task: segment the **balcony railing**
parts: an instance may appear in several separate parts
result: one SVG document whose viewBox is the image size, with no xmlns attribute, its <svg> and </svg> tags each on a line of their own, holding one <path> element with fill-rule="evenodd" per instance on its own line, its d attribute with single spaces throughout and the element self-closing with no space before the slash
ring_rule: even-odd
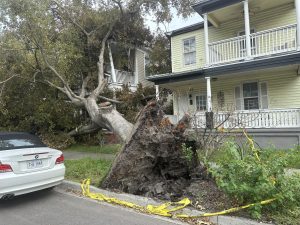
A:
<svg viewBox="0 0 300 225">
<path fill-rule="evenodd" d="M 297 49 L 297 28 L 296 23 L 292 25 L 284 26 L 255 33 L 250 34 L 251 46 L 251 53 L 252 57 L 257 57 L 292 51 Z M 245 59 L 247 57 L 246 48 L 246 35 L 211 43 L 209 45 L 209 60 L 211 65 L 226 63 L 232 62 Z"/>
<path fill-rule="evenodd" d="M 262 110 L 240 111 L 236 111 L 231 113 L 227 112 L 218 112 L 214 114 L 214 127 L 229 129 L 227 128 L 289 128 L 300 127 L 300 109 L 270 109 L 268 110 Z M 204 113 L 196 113 L 193 118 L 191 125 L 195 128 L 204 128 L 206 125 L 206 119 Z"/>
</svg>

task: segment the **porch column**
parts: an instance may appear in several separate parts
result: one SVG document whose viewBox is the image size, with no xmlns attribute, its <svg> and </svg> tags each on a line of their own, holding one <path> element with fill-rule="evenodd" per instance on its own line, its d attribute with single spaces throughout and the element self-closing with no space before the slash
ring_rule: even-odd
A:
<svg viewBox="0 0 300 225">
<path fill-rule="evenodd" d="M 112 82 L 115 84 L 117 82 L 116 79 L 116 74 L 114 65 L 112 53 L 111 48 L 109 42 L 108 45 L 109 57 L 110 61 L 111 69 Z"/>
<path fill-rule="evenodd" d="M 296 18 L 297 16 L 297 46 L 300 51 L 300 0 L 295 0 Z"/>
<path fill-rule="evenodd" d="M 156 100 L 159 101 L 160 100 L 159 91 L 159 85 L 155 85 L 156 93 Z"/>
<path fill-rule="evenodd" d="M 206 12 L 203 16 L 204 22 L 204 29 L 205 45 L 205 52 L 206 66 L 209 66 L 210 64 L 209 46 L 209 41 L 208 26 L 208 16 Z"/>
<path fill-rule="evenodd" d="M 246 44 L 246 50 L 247 58 L 251 58 L 251 42 L 250 33 L 251 35 L 250 30 L 250 24 L 249 7 L 249 0 L 244 0 L 244 11 L 245 27 Z"/>
<path fill-rule="evenodd" d="M 212 101 L 211 86 L 211 78 L 209 77 L 204 78 L 206 79 L 207 83 L 207 110 L 208 112 L 212 112 Z"/>
</svg>

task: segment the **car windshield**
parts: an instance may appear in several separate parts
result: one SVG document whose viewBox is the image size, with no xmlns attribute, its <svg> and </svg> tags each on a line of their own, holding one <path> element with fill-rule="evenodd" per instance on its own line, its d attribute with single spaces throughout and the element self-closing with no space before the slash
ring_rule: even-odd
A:
<svg viewBox="0 0 300 225">
<path fill-rule="evenodd" d="M 26 148 L 41 147 L 45 147 L 45 146 L 38 137 L 33 135 L 27 134 L 11 134 L 1 135 L 0 133 L 0 151 L 7 150 L 17 149 Z"/>
</svg>

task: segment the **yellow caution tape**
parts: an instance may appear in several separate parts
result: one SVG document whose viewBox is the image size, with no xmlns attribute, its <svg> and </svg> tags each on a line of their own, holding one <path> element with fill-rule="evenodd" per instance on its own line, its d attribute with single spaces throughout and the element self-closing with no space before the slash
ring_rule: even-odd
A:
<svg viewBox="0 0 300 225">
<path fill-rule="evenodd" d="M 253 139 L 250 138 L 247 134 L 245 130 L 243 130 L 243 132 L 248 141 L 250 145 L 250 147 L 258 161 L 260 162 L 261 161 L 259 157 L 257 149 L 255 147 Z"/>
<path fill-rule="evenodd" d="M 214 213 L 206 213 L 194 216 L 189 215 L 185 214 L 174 214 L 174 212 L 178 211 L 188 206 L 191 202 L 188 198 L 184 198 L 184 199 L 178 202 L 168 202 L 161 205 L 156 206 L 152 205 L 148 205 L 145 207 L 137 205 L 136 204 L 114 198 L 108 197 L 100 193 L 90 193 L 90 179 L 87 179 L 82 182 L 81 187 L 83 195 L 92 199 L 102 201 L 119 205 L 131 208 L 151 214 L 159 215 L 164 217 L 185 218 L 193 218 L 208 217 L 222 215 L 231 213 L 239 211 L 243 209 L 249 208 L 258 204 L 265 205 L 270 203 L 276 200 L 275 198 L 267 200 L 257 203 L 253 204 L 249 204 L 245 206 L 237 207 L 222 211 Z"/>
</svg>

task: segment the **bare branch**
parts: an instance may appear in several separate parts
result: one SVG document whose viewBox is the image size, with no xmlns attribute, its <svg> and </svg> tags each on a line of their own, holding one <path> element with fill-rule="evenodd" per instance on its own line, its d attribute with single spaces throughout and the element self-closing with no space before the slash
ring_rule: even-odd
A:
<svg viewBox="0 0 300 225">
<path fill-rule="evenodd" d="M 81 135 L 84 134 L 88 134 L 96 132 L 100 130 L 102 128 L 98 126 L 98 125 L 94 123 L 91 123 L 87 125 L 82 125 L 78 127 L 72 131 L 68 133 L 68 135 L 73 136 Z"/>
<path fill-rule="evenodd" d="M 86 76 L 83 80 L 81 90 L 80 97 L 83 98 L 85 97 L 86 93 L 86 89 L 87 85 L 91 78 L 91 75 Z"/>
<path fill-rule="evenodd" d="M 116 3 L 118 6 L 120 10 L 122 17 L 124 15 L 124 11 L 122 3 L 120 0 L 112 0 L 112 2 Z"/>
<path fill-rule="evenodd" d="M 65 93 L 69 96 L 73 96 L 71 97 L 74 98 L 80 101 L 83 100 L 83 99 L 78 96 L 73 92 L 69 86 L 69 85 L 64 79 L 53 66 L 49 63 L 42 47 L 40 46 L 39 45 L 40 50 L 43 60 L 48 68 L 56 75 L 63 84 L 64 86 L 64 90 L 68 93 Z"/>
<path fill-rule="evenodd" d="M 100 99 L 114 103 L 119 104 L 123 104 L 123 102 L 116 100 L 108 98 L 103 96 L 99 96 L 99 100 Z"/>
<path fill-rule="evenodd" d="M 5 80 L 0 82 L 0 85 L 5 83 L 12 79 L 13 78 L 19 75 L 15 74 Z"/>
<path fill-rule="evenodd" d="M 106 85 L 107 82 L 105 78 L 104 77 L 104 56 L 106 45 L 106 43 L 108 39 L 111 34 L 114 27 L 116 23 L 116 21 L 110 26 L 109 30 L 106 34 L 102 41 L 101 46 L 101 48 L 99 56 L 99 60 L 97 64 L 98 66 L 98 84 L 97 88 L 93 91 L 93 93 L 95 96 L 99 96 L 99 95 Z"/>
</svg>

